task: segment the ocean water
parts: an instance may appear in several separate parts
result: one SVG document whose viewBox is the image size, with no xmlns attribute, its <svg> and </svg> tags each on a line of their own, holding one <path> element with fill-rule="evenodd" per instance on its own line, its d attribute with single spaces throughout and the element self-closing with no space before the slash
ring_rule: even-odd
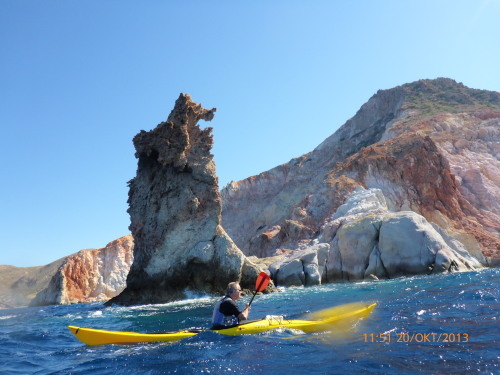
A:
<svg viewBox="0 0 500 375">
<path fill-rule="evenodd" d="M 290 288 L 274 294 L 257 296 L 253 303 L 250 318 L 257 319 L 269 314 L 284 315 L 288 318 L 301 318 L 311 312 L 350 302 L 374 302 L 378 304 L 371 316 L 352 327 L 347 335 L 305 334 L 295 331 L 284 330 L 244 336 L 226 336 L 208 331 L 174 343 L 159 343 L 128 345 L 85 346 L 66 329 L 68 325 L 114 330 L 146 332 L 164 332 L 197 327 L 209 327 L 215 297 L 201 297 L 175 303 L 127 307 L 105 307 L 100 303 L 0 310 L 0 374 L 287 374 L 500 374 L 500 268 L 475 272 L 402 278 L 379 282 L 336 284 L 307 288 Z M 239 303 L 244 304 L 250 297 L 244 297 Z"/>
</svg>

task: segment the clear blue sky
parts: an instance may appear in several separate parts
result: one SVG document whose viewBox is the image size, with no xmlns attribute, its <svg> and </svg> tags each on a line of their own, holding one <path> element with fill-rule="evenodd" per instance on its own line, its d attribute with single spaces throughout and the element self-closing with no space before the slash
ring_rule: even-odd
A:
<svg viewBox="0 0 500 375">
<path fill-rule="evenodd" d="M 166 119 L 180 93 L 185 92 L 206 108 L 217 107 L 216 117 L 209 125 L 214 127 L 214 154 L 220 186 L 267 170 L 310 151 L 350 118 L 379 89 L 385 89 L 424 78 L 449 77 L 474 88 L 500 91 L 500 0 L 337 1 L 329 0 L 302 1 L 286 0 L 262 1 L 142 1 L 0 0 L 0 156 L 0 263 L 21 266 L 43 265 L 85 248 L 99 248 L 128 233 L 127 181 L 134 177 L 137 166 L 131 138 L 142 129 L 149 130 Z"/>
</svg>

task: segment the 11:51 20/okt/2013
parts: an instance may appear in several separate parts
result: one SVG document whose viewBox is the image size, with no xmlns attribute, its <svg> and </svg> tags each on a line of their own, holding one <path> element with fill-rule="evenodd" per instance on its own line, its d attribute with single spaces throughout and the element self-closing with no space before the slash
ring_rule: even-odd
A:
<svg viewBox="0 0 500 375">
<path fill-rule="evenodd" d="M 373 343 L 388 343 L 392 342 L 401 343 L 451 343 L 460 342 L 464 343 L 469 342 L 469 333 L 437 333 L 433 332 L 429 333 L 394 333 L 389 332 L 385 333 L 363 333 L 363 341 Z"/>
</svg>

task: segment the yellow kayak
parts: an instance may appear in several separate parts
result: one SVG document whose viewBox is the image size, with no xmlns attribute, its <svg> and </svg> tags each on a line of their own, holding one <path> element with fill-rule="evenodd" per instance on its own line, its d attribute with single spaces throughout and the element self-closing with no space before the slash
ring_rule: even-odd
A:
<svg viewBox="0 0 500 375">
<path fill-rule="evenodd" d="M 372 305 L 358 306 L 354 309 L 350 307 L 339 311 L 339 307 L 335 308 L 337 312 L 335 315 L 318 320 L 287 320 L 280 316 L 270 316 L 265 319 L 244 323 L 234 327 L 216 330 L 216 332 L 226 335 L 231 335 L 254 334 L 270 330 L 281 328 L 296 329 L 308 333 L 320 332 L 335 329 L 337 325 L 343 325 L 348 324 L 354 321 L 368 317 L 376 305 L 374 302 Z M 348 307 L 353 305 L 344 305 Z"/>
<path fill-rule="evenodd" d="M 213 331 L 226 335 L 233 335 L 254 334 L 280 328 L 296 329 L 308 333 L 336 330 L 351 324 L 357 320 L 366 318 L 370 315 L 376 304 L 366 305 L 357 303 L 355 304 L 342 305 L 329 309 L 320 311 L 311 315 L 314 320 L 287 320 L 280 316 L 269 316 L 264 319 L 245 323 L 230 328 L 226 328 Z M 113 331 L 100 330 L 96 329 L 68 326 L 69 330 L 82 342 L 92 346 L 110 344 L 117 344 L 178 341 L 184 338 L 191 337 L 205 330 L 184 330 L 176 332 L 166 333 L 155 333 L 149 334 L 129 332 Z"/>
<path fill-rule="evenodd" d="M 88 345 L 94 346 L 98 345 L 115 344 L 138 343 L 153 342 L 174 341 L 193 336 L 199 333 L 201 331 L 192 331 L 186 330 L 169 333 L 147 334 L 130 332 L 110 331 L 87 328 L 68 326 L 69 330 L 82 342 Z"/>
</svg>

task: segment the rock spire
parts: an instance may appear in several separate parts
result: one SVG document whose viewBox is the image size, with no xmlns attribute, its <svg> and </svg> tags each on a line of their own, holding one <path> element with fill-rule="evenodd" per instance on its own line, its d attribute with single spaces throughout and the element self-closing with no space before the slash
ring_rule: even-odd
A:
<svg viewBox="0 0 500 375">
<path fill-rule="evenodd" d="M 133 140 L 138 160 L 137 176 L 129 182 L 129 212 L 131 220 L 130 229 L 135 240 L 134 261 L 127 279 L 127 288 L 109 303 L 127 304 L 158 303 L 185 298 L 186 292 L 191 290 L 200 293 L 222 293 L 229 282 L 241 279 L 242 286 L 245 286 L 247 274 L 251 284 L 259 270 L 250 263 L 225 232 L 221 225 L 221 203 L 214 163 L 210 151 L 213 143 L 211 126 L 202 130 L 198 125 L 199 120 L 212 121 L 216 108 L 208 110 L 192 101 L 189 95 L 181 94 L 167 120 L 149 132 L 141 131 Z"/>
</svg>

